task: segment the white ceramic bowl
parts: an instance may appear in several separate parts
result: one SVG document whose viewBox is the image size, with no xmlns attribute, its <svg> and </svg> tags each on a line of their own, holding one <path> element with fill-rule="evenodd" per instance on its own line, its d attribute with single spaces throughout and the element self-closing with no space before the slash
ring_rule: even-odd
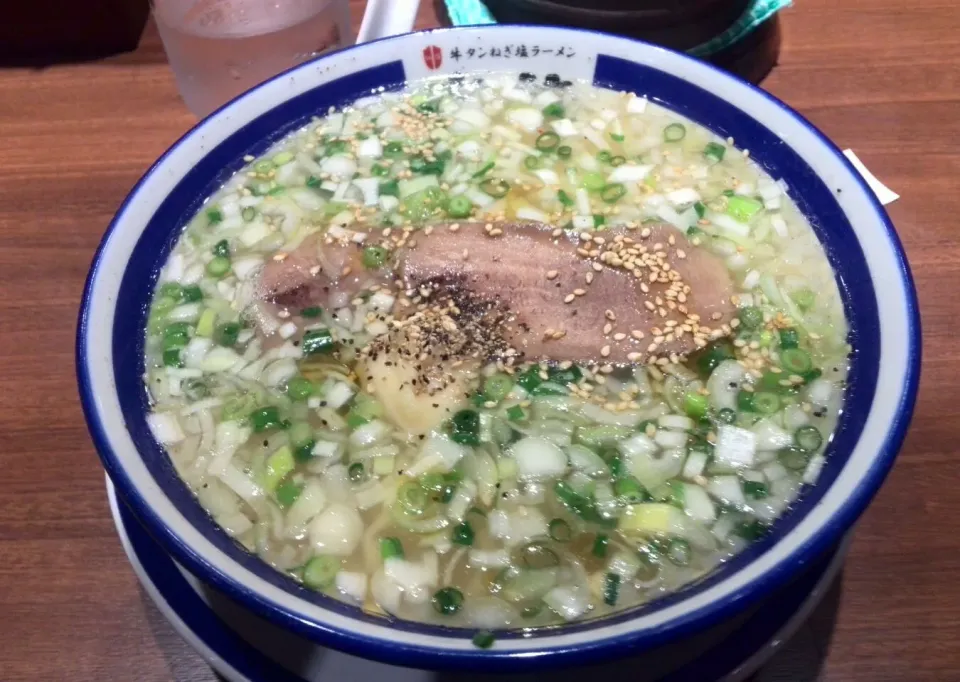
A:
<svg viewBox="0 0 960 682">
<path fill-rule="evenodd" d="M 89 427 L 104 464 L 122 496 L 155 537 L 192 572 L 260 614 L 308 638 L 364 656 L 420 667 L 443 666 L 500 669 L 586 661 L 675 642 L 746 608 L 838 540 L 864 510 L 890 468 L 904 436 L 916 395 L 920 357 L 920 331 L 915 292 L 900 243 L 885 213 L 856 172 L 829 141 L 792 110 L 760 90 L 692 58 L 635 41 L 587 31 L 527 26 L 491 26 L 409 34 L 343 50 L 281 74 L 223 107 L 186 134 L 144 176 L 123 203 L 96 254 L 83 297 L 78 334 L 77 359 L 81 398 Z M 850 324 L 854 352 L 847 401 L 820 479 L 773 528 L 773 532 L 705 579 L 670 596 L 610 618 L 543 630 L 531 636 L 503 634 L 491 650 L 477 650 L 465 631 L 371 617 L 352 607 L 302 588 L 240 548 L 212 522 L 177 475 L 145 424 L 146 396 L 141 381 L 146 310 L 158 271 L 186 221 L 224 180 L 243 165 L 244 154 L 257 154 L 325 108 L 430 75 L 492 71 L 524 71 L 541 78 L 581 79 L 646 95 L 745 147 L 773 177 L 782 179 L 818 234 L 835 269 Z"/>
</svg>

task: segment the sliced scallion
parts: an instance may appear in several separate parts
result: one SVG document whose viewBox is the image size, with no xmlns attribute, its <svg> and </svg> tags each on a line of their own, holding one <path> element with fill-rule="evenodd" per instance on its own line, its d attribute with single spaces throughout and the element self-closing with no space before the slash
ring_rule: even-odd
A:
<svg viewBox="0 0 960 682">
<path fill-rule="evenodd" d="M 819 430 L 815 426 L 807 424 L 798 428 L 794 434 L 794 441 L 797 447 L 807 453 L 812 453 L 819 449 L 823 443 L 823 438 Z"/>
<path fill-rule="evenodd" d="M 664 128 L 663 137 L 666 142 L 677 142 L 685 138 L 686 133 L 686 129 L 684 125 L 680 123 L 671 123 Z"/>
<path fill-rule="evenodd" d="M 626 194 L 626 187 L 621 183 L 612 183 L 604 186 L 600 191 L 601 199 L 607 203 L 615 203 Z"/>
<path fill-rule="evenodd" d="M 480 183 L 480 189 L 487 194 L 495 198 L 502 198 L 510 191 L 510 184 L 506 181 L 502 179 L 489 178 Z"/>
<path fill-rule="evenodd" d="M 535 147 L 541 151 L 550 151 L 555 149 L 559 145 L 560 139 L 559 135 L 553 132 L 548 131 L 541 134 L 535 141 Z"/>
</svg>

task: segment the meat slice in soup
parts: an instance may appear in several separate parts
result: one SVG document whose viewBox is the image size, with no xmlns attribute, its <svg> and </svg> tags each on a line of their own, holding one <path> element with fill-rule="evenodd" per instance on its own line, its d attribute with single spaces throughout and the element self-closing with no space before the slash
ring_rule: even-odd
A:
<svg viewBox="0 0 960 682">
<path fill-rule="evenodd" d="M 730 320 L 733 288 L 727 269 L 716 256 L 690 243 L 683 234 L 671 226 L 651 225 L 642 230 L 611 230 L 585 240 L 578 235 L 555 237 L 552 229 L 533 223 L 502 225 L 494 237 L 486 223 L 435 225 L 429 234 L 418 234 L 402 246 L 387 242 L 393 265 L 372 274 L 362 267 L 361 245 L 333 240 L 309 239 L 285 258 L 268 263 L 262 275 L 261 288 L 265 295 L 280 304 L 295 307 L 327 303 L 331 296 L 346 292 L 351 296 L 370 284 L 397 284 L 403 290 L 418 291 L 426 285 L 443 289 L 457 289 L 456 296 L 499 304 L 505 312 L 496 322 L 505 325 L 504 337 L 523 358 L 621 363 L 643 361 L 650 355 L 684 354 L 706 345 L 714 330 Z M 397 310 L 399 317 L 410 311 Z"/>
</svg>

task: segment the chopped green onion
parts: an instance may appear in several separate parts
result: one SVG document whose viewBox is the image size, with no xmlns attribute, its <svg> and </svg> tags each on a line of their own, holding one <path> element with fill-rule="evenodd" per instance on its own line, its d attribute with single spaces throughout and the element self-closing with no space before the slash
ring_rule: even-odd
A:
<svg viewBox="0 0 960 682">
<path fill-rule="evenodd" d="M 303 581 L 305 585 L 315 590 L 322 590 L 332 585 L 335 578 L 340 569 L 340 559 L 332 556 L 322 555 L 316 555 L 309 560 L 303 569 Z"/>
<path fill-rule="evenodd" d="M 182 296 L 182 289 L 179 284 L 171 282 L 172 283 L 166 283 L 160 286 L 157 293 L 159 297 L 165 297 L 171 299 L 175 302 L 180 300 Z"/>
<path fill-rule="evenodd" d="M 740 196 L 736 196 L 729 197 L 726 210 L 727 215 L 742 223 L 747 223 L 764 207 L 761 203 L 748 197 Z"/>
<path fill-rule="evenodd" d="M 542 611 L 543 606 L 542 601 L 538 603 L 528 604 L 521 609 L 521 617 L 525 619 L 531 619 L 537 617 Z"/>
<path fill-rule="evenodd" d="M 186 346 L 189 340 L 190 325 L 185 322 L 179 322 L 173 323 L 165 327 L 163 331 L 163 344 L 165 349 L 180 348 Z"/>
<path fill-rule="evenodd" d="M 681 538 L 672 538 L 669 543 L 666 551 L 666 555 L 669 560 L 676 565 L 681 566 L 685 566 L 689 564 L 692 556 L 691 548 L 688 542 Z"/>
<path fill-rule="evenodd" d="M 442 175 L 445 167 L 445 163 L 444 159 L 438 157 L 428 161 L 423 156 L 417 156 L 410 160 L 410 168 L 415 172 L 425 175 Z"/>
<path fill-rule="evenodd" d="M 283 427 L 283 423 L 280 418 L 278 408 L 274 406 L 268 406 L 253 411 L 250 415 L 250 421 L 255 433 Z"/>
<path fill-rule="evenodd" d="M 469 522 L 465 521 L 454 527 L 452 535 L 452 543 L 463 546 L 470 546 L 473 544 L 475 534 L 473 529 Z"/>
<path fill-rule="evenodd" d="M 614 133 L 610 133 L 610 135 L 611 139 L 617 142 L 622 142 L 625 140 L 625 136 L 621 134 Z"/>
<path fill-rule="evenodd" d="M 617 167 L 622 165 L 626 162 L 626 158 L 621 155 L 614 155 L 610 160 L 610 165 Z"/>
<path fill-rule="evenodd" d="M 611 476 L 615 479 L 619 478 L 624 475 L 625 467 L 622 457 L 615 451 L 611 451 L 611 453 L 606 456 L 606 461 L 610 469 Z"/>
<path fill-rule="evenodd" d="M 535 541 L 528 544 L 521 549 L 520 560 L 524 567 L 532 570 L 536 570 L 557 567 L 560 563 L 560 559 L 557 553 L 548 546 L 542 541 Z"/>
<path fill-rule="evenodd" d="M 794 434 L 794 440 L 798 448 L 808 453 L 814 452 L 820 448 L 823 443 L 823 438 L 819 430 L 814 425 L 805 425 L 798 428 Z"/>
<path fill-rule="evenodd" d="M 567 145 L 562 145 L 557 148 L 557 154 L 559 158 L 564 159 L 569 158 L 572 154 L 572 148 Z"/>
<path fill-rule="evenodd" d="M 389 158 L 399 158 L 405 155 L 403 145 L 400 141 L 391 141 L 384 146 L 383 155 Z"/>
<path fill-rule="evenodd" d="M 323 311 L 321 307 L 314 306 L 305 308 L 301 312 L 301 316 L 308 318 L 316 318 L 321 316 Z"/>
<path fill-rule="evenodd" d="M 215 225 L 223 221 L 223 214 L 219 209 L 213 208 L 207 211 L 206 214 L 210 225 Z"/>
<path fill-rule="evenodd" d="M 755 500 L 765 499 L 769 494 L 768 488 L 765 482 L 748 480 L 743 482 L 743 491 L 745 496 Z"/>
<path fill-rule="evenodd" d="M 294 402 L 302 402 L 307 400 L 314 392 L 314 386 L 310 380 L 302 376 L 295 376 L 288 381 L 286 387 L 287 394 Z"/>
<path fill-rule="evenodd" d="M 491 161 L 486 163 L 486 164 L 471 176 L 474 178 L 478 178 L 483 176 L 492 169 L 494 168 L 495 164 L 493 161 Z"/>
<path fill-rule="evenodd" d="M 781 408 L 781 402 L 779 396 L 771 392 L 762 391 L 753 393 L 753 410 L 761 414 L 774 414 Z"/>
<path fill-rule="evenodd" d="M 404 558 L 404 551 L 401 541 L 395 537 L 386 537 L 380 539 L 380 551 L 382 559 L 397 558 Z"/>
<path fill-rule="evenodd" d="M 319 328 L 307 330 L 303 337 L 301 345 L 302 351 L 304 355 L 309 355 L 323 353 L 323 354 L 332 352 L 336 345 L 332 337 L 330 330 L 326 328 Z"/>
<path fill-rule="evenodd" d="M 697 360 L 697 365 L 699 370 L 702 375 L 707 376 L 722 362 L 735 357 L 730 346 L 725 343 L 717 343 L 710 346 Z"/>
<path fill-rule="evenodd" d="M 221 324 L 215 332 L 215 339 L 218 344 L 227 347 L 232 347 L 237 343 L 239 334 L 241 330 L 241 324 L 234 322 Z"/>
<path fill-rule="evenodd" d="M 221 419 L 224 421 L 233 421 L 244 420 L 249 416 L 249 412 L 252 407 L 256 405 L 256 399 L 253 395 L 246 393 L 229 395 L 225 400 L 221 410 Z"/>
<path fill-rule="evenodd" d="M 735 192 L 731 189 L 726 189 L 721 192 L 722 196 L 729 198 L 735 196 Z"/>
<path fill-rule="evenodd" d="M 321 184 L 320 180 L 314 176 L 310 175 L 307 179 L 305 183 L 306 187 L 313 189 L 319 188 Z M 253 214 L 251 211 L 249 220 L 252 220 Z M 244 219 L 247 220 L 245 213 L 244 215 Z M 251 209 L 253 207 L 247 207 Z"/>
<path fill-rule="evenodd" d="M 757 329 L 763 324 L 764 316 L 760 308 L 753 306 L 747 306 L 739 309 L 738 316 L 742 327 L 749 330 Z"/>
<path fill-rule="evenodd" d="M 686 134 L 686 129 L 684 125 L 679 123 L 671 123 L 664 128 L 663 137 L 666 142 L 677 142 L 683 139 Z"/>
<path fill-rule="evenodd" d="M 579 382 L 583 376 L 581 369 L 577 365 L 572 365 L 568 368 L 564 369 L 554 366 L 548 370 L 548 374 L 550 381 L 564 385 Z"/>
<path fill-rule="evenodd" d="M 611 153 L 607 150 L 600 150 L 597 155 L 597 160 L 603 163 L 609 163 L 612 157 Z"/>
<path fill-rule="evenodd" d="M 529 170 L 534 170 L 540 167 L 540 160 L 537 156 L 529 155 L 524 160 L 524 166 Z"/>
<path fill-rule="evenodd" d="M 356 483 L 362 481 L 365 476 L 365 468 L 363 462 L 353 462 L 348 468 L 348 476 L 352 482 Z"/>
<path fill-rule="evenodd" d="M 737 408 L 742 411 L 749 412 L 755 412 L 754 401 L 754 393 L 749 391 L 740 390 L 737 395 Z"/>
<path fill-rule="evenodd" d="M 407 481 L 398 489 L 397 496 L 397 500 L 407 513 L 417 516 L 421 516 L 425 513 L 430 502 L 430 497 L 427 490 L 416 481 Z"/>
<path fill-rule="evenodd" d="M 601 190 L 605 185 L 605 180 L 602 174 L 595 172 L 591 172 L 584 175 L 582 184 L 587 190 L 592 192 Z"/>
<path fill-rule="evenodd" d="M 308 462 L 313 456 L 313 449 L 317 442 L 312 438 L 295 446 L 293 452 L 295 460 L 299 462 Z"/>
<path fill-rule="evenodd" d="M 267 491 L 274 492 L 278 486 L 295 468 L 296 462 L 290 446 L 284 445 L 269 455 L 266 459 L 263 474 L 263 483 L 264 487 Z"/>
<path fill-rule="evenodd" d="M 200 318 L 197 322 L 197 336 L 201 336 L 208 339 L 213 336 L 213 323 L 217 321 L 217 311 L 210 308 L 208 308 L 200 314 Z"/>
<path fill-rule="evenodd" d="M 510 184 L 506 181 L 502 179 L 497 179 L 489 178 L 480 183 L 480 189 L 487 194 L 495 198 L 502 198 L 510 191 Z"/>
<path fill-rule="evenodd" d="M 707 210 L 706 205 L 702 202 L 699 201 L 694 204 L 694 209 L 699 219 L 703 218 Z"/>
<path fill-rule="evenodd" d="M 518 405 L 513 405 L 506 410 L 506 414 L 509 421 L 523 421 L 526 417 L 525 413 L 522 407 Z"/>
<path fill-rule="evenodd" d="M 717 416 L 718 422 L 725 424 L 734 424 L 737 420 L 737 415 L 736 411 L 730 408 L 723 408 L 718 411 Z"/>
<path fill-rule="evenodd" d="M 795 291 L 791 292 L 790 296 L 801 310 L 805 311 L 811 308 L 815 302 L 815 294 L 810 288 L 802 288 Z"/>
<path fill-rule="evenodd" d="M 549 151 L 554 149 L 559 145 L 560 137 L 556 133 L 550 132 L 544 132 L 535 140 L 535 146 L 538 150 L 545 151 Z"/>
<path fill-rule="evenodd" d="M 735 526 L 733 533 L 749 541 L 754 541 L 759 539 L 765 535 L 769 529 L 767 525 L 758 520 L 744 521 Z"/>
<path fill-rule="evenodd" d="M 386 248 L 378 246 L 368 246 L 363 249 L 361 258 L 363 266 L 368 269 L 374 270 L 382 268 L 386 263 L 389 258 L 389 252 Z"/>
<path fill-rule="evenodd" d="M 348 144 L 346 140 L 338 139 L 333 139 L 328 142 L 325 147 L 325 155 L 329 156 L 345 152 Z"/>
<path fill-rule="evenodd" d="M 549 535 L 554 541 L 561 542 L 568 542 L 572 537 L 572 532 L 569 524 L 561 518 L 555 518 L 549 522 Z"/>
<path fill-rule="evenodd" d="M 603 596 L 604 603 L 610 606 L 614 606 L 618 599 L 621 579 L 619 574 L 610 572 L 606 574 L 604 579 Z"/>
<path fill-rule="evenodd" d="M 164 366 L 178 368 L 184 367 L 184 362 L 181 356 L 179 348 L 168 348 L 163 351 L 163 362 Z"/>
<path fill-rule="evenodd" d="M 230 243 L 226 239 L 222 239 L 212 246 L 213 255 L 222 258 L 230 258 Z"/>
<path fill-rule="evenodd" d="M 487 378 L 484 382 L 484 397 L 488 400 L 495 402 L 499 402 L 505 398 L 511 391 L 514 385 L 513 380 L 508 374 L 498 373 Z"/>
<path fill-rule="evenodd" d="M 553 118 L 563 118 L 565 114 L 565 110 L 562 104 L 555 102 L 546 106 L 542 111 L 545 116 Z"/>
<path fill-rule="evenodd" d="M 539 375 L 540 370 L 538 365 L 532 365 L 517 377 L 517 384 L 529 392 L 541 384 L 543 380 Z"/>
<path fill-rule="evenodd" d="M 416 106 L 417 111 L 421 113 L 438 113 L 440 108 L 440 98 L 432 100 L 424 101 Z"/>
<path fill-rule="evenodd" d="M 790 328 L 779 329 L 779 340 L 781 349 L 786 349 L 797 348 L 799 345 L 799 335 L 796 329 Z"/>
<path fill-rule="evenodd" d="M 796 471 L 805 470 L 810 458 L 811 454 L 797 447 L 788 447 L 779 451 L 778 456 L 781 463 L 787 468 Z"/>
<path fill-rule="evenodd" d="M 371 168 L 371 172 L 373 176 L 378 177 L 382 177 L 386 176 L 389 172 L 388 168 L 380 164 L 374 164 Z"/>
<path fill-rule="evenodd" d="M 604 186 L 600 191 L 601 198 L 607 203 L 615 203 L 626 194 L 626 187 L 621 183 L 612 183 Z"/>
<path fill-rule="evenodd" d="M 593 214 L 594 225 L 594 229 L 599 228 L 606 223 L 606 219 L 604 215 L 600 214 Z"/>
<path fill-rule="evenodd" d="M 573 206 L 576 202 L 563 190 L 558 190 L 557 197 L 561 204 L 567 207 Z"/>
<path fill-rule="evenodd" d="M 455 442 L 464 445 L 478 445 L 480 442 L 479 434 L 480 426 L 480 421 L 478 413 L 472 410 L 460 410 L 450 419 L 450 437 Z"/>
<path fill-rule="evenodd" d="M 449 217 L 454 218 L 465 218 L 469 217 L 473 209 L 473 204 L 466 196 L 460 195 L 449 198 L 446 211 Z"/>
<path fill-rule="evenodd" d="M 380 183 L 379 188 L 379 192 L 380 196 L 388 196 L 399 197 L 399 183 L 396 179 Z"/>
<path fill-rule="evenodd" d="M 702 154 L 708 159 L 718 162 L 723 160 L 726 149 L 723 145 L 715 142 L 710 142 L 705 147 Z"/>
<path fill-rule="evenodd" d="M 480 631 L 475 634 L 472 640 L 475 647 L 482 649 L 488 649 L 492 647 L 495 641 L 495 636 L 492 632 L 484 630 L 485 631 Z"/>
<path fill-rule="evenodd" d="M 207 264 L 206 269 L 209 274 L 214 277 L 222 277 L 231 269 L 231 263 L 228 257 L 218 256 L 214 258 Z"/>
<path fill-rule="evenodd" d="M 358 415 L 350 411 L 345 418 L 347 425 L 350 429 L 355 429 L 365 424 L 369 423 L 370 420 L 364 417 Z"/>
<path fill-rule="evenodd" d="M 812 368 L 812 360 L 808 352 L 798 348 L 788 348 L 781 351 L 780 356 L 780 362 L 783 369 L 792 374 L 802 375 L 807 372 Z"/>
<path fill-rule="evenodd" d="M 596 534 L 592 548 L 592 555 L 599 558 L 604 558 L 607 553 L 609 541 L 609 536 L 603 533 Z"/>
<path fill-rule="evenodd" d="M 432 601 L 435 610 L 442 615 L 451 615 L 459 611 L 464 601 L 464 597 L 461 591 L 454 587 L 446 587 L 437 591 L 434 595 Z"/>
<path fill-rule="evenodd" d="M 203 300 L 203 293 L 199 286 L 195 285 L 183 287 L 181 294 L 181 300 L 184 302 L 197 302 Z"/>
<path fill-rule="evenodd" d="M 644 501 L 647 496 L 640 482 L 633 476 L 625 476 L 617 479 L 614 484 L 614 493 L 621 502 L 628 505 L 637 504 Z"/>
<path fill-rule="evenodd" d="M 279 505 L 283 509 L 287 509 L 294 504 L 302 491 L 304 485 L 288 480 L 281 483 L 276 489 L 275 496 Z"/>
<path fill-rule="evenodd" d="M 706 415 L 708 404 L 707 397 L 696 391 L 688 391 L 684 396 L 684 409 L 687 415 L 693 418 L 697 419 Z"/>
</svg>

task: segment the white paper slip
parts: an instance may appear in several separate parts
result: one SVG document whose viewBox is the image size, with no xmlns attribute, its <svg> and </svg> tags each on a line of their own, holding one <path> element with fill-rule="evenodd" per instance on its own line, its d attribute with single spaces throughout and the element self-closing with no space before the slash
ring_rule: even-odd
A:
<svg viewBox="0 0 960 682">
<path fill-rule="evenodd" d="M 865 181 L 875 194 L 882 205 L 887 205 L 899 199 L 899 195 L 894 192 L 880 182 L 865 166 L 851 149 L 844 149 L 843 153 L 861 175 Z"/>
</svg>

